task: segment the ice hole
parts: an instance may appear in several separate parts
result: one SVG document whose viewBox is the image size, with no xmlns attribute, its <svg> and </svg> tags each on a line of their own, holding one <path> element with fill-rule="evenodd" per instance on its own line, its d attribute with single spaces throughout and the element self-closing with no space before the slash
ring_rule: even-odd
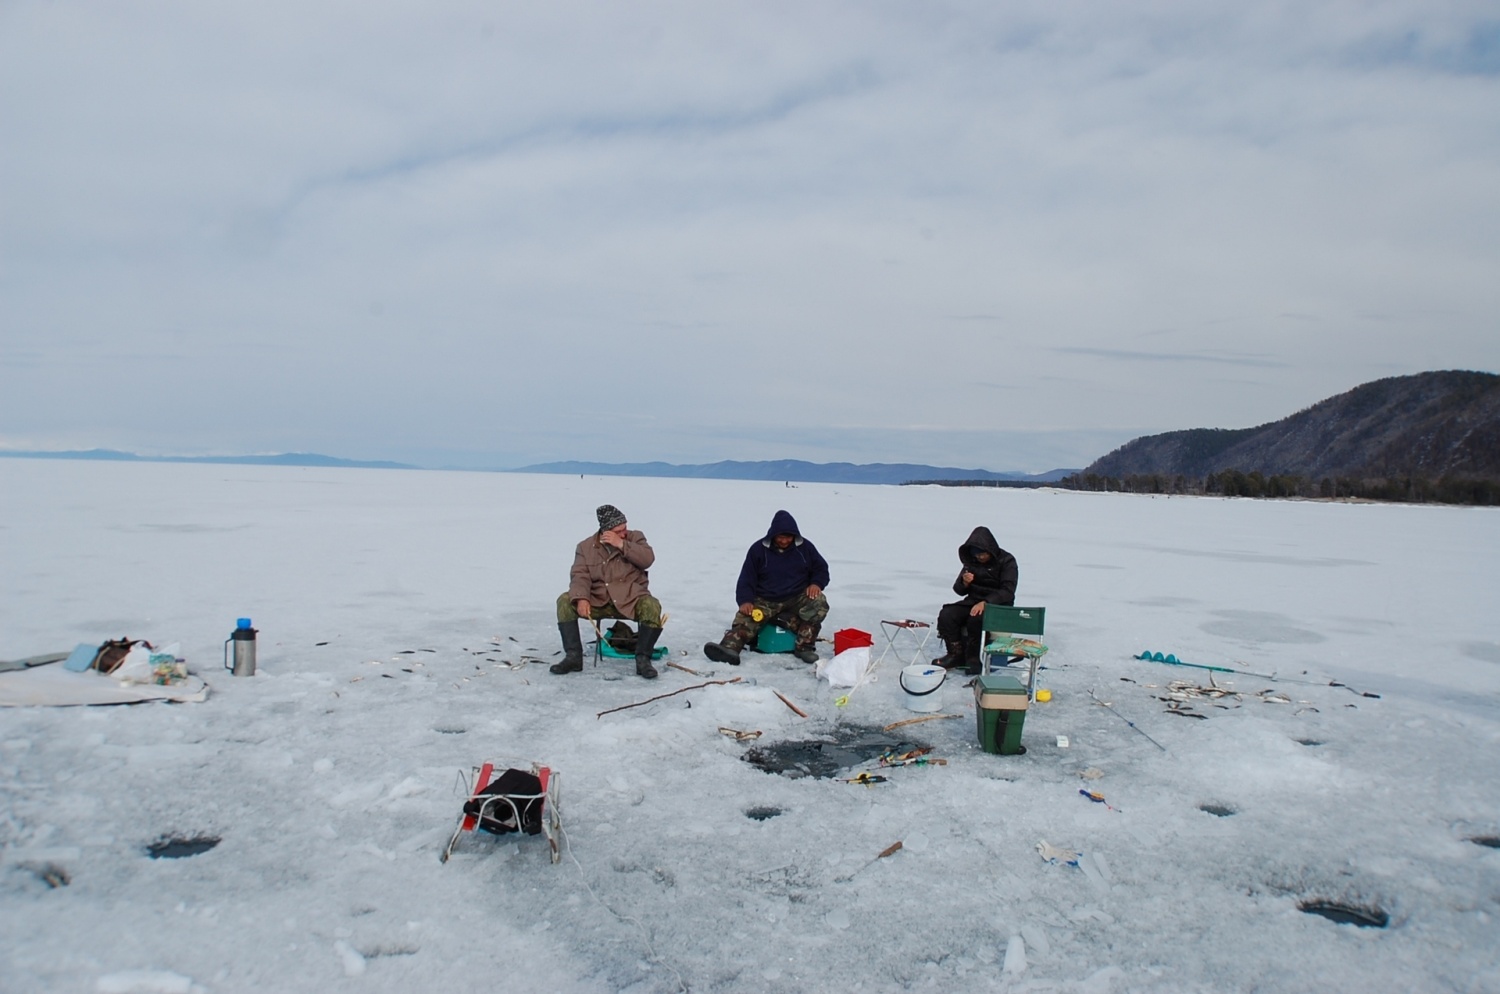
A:
<svg viewBox="0 0 1500 994">
<path fill-rule="evenodd" d="M 1219 818 L 1231 816 L 1238 813 L 1236 809 L 1230 806 L 1216 803 L 1206 803 L 1198 806 L 1199 810 Z"/>
<path fill-rule="evenodd" d="M 1500 848 L 1500 836 L 1477 836 L 1471 837 L 1467 840 L 1476 844 L 1491 848 Z"/>
<path fill-rule="evenodd" d="M 748 809 L 744 812 L 747 818 L 757 821 L 765 821 L 784 813 L 782 808 L 771 806 L 755 806 Z"/>
<path fill-rule="evenodd" d="M 1325 744 L 1323 740 L 1319 740 L 1306 738 L 1300 738 L 1296 740 L 1299 744 L 1310 747 L 1320 746 Z"/>
<path fill-rule="evenodd" d="M 190 857 L 206 852 L 218 845 L 221 840 L 215 836 L 202 835 L 190 837 L 163 837 L 145 847 L 148 855 L 151 859 L 173 859 Z"/>
<path fill-rule="evenodd" d="M 1305 913 L 1319 915 L 1340 924 L 1350 924 L 1364 928 L 1385 928 L 1389 921 L 1389 915 L 1383 910 L 1377 907 L 1364 907 L 1323 900 L 1306 900 L 1298 903 L 1299 910 Z"/>
<path fill-rule="evenodd" d="M 780 742 L 750 748 L 742 759 L 762 770 L 794 779 L 807 778 L 832 778 L 854 766 L 874 760 L 887 752 L 921 748 L 920 744 L 896 739 L 876 726 L 840 725 L 823 738 Z"/>
</svg>

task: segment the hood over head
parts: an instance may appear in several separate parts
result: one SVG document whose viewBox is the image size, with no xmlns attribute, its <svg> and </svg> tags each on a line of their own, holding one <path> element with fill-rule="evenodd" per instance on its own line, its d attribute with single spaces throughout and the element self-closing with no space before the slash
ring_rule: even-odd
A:
<svg viewBox="0 0 1500 994">
<path fill-rule="evenodd" d="M 962 562 L 967 563 L 975 562 L 974 552 L 980 550 L 987 551 L 995 562 L 1001 558 L 1001 550 L 995 538 L 987 527 L 981 526 L 975 528 L 965 543 L 959 547 L 959 555 Z"/>
<path fill-rule="evenodd" d="M 802 538 L 796 522 L 792 515 L 785 510 L 778 510 L 773 517 L 771 524 L 763 540 L 764 544 L 769 545 L 774 537 L 781 534 L 791 534 L 796 537 L 796 543 L 800 545 Z"/>
</svg>

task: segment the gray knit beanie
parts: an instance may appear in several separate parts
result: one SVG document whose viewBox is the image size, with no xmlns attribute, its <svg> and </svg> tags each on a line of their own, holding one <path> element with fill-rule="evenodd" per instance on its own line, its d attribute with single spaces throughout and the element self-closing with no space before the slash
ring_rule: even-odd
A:
<svg viewBox="0 0 1500 994">
<path fill-rule="evenodd" d="M 617 508 L 609 504 L 598 506 L 596 513 L 599 525 L 599 530 L 603 532 L 625 524 L 627 520 L 624 514 Z"/>
</svg>

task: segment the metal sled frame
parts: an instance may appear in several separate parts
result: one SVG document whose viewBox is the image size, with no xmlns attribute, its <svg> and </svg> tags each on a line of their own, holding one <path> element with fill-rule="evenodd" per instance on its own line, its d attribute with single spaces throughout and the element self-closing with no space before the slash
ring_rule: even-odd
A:
<svg viewBox="0 0 1500 994">
<path fill-rule="evenodd" d="M 490 818 L 497 821 L 514 821 L 519 835 L 522 820 L 519 802 L 538 800 L 542 802 L 541 823 L 542 833 L 549 843 L 551 863 L 560 862 L 561 827 L 559 774 L 548 767 L 535 763 L 530 764 L 530 773 L 540 779 L 541 791 L 537 794 L 482 794 L 497 772 L 521 767 L 490 761 L 472 769 L 473 776 L 464 802 L 480 801 L 480 809 L 477 815 L 462 813 L 457 826 L 439 860 L 446 864 L 461 834 L 475 830 L 483 818 Z"/>
</svg>

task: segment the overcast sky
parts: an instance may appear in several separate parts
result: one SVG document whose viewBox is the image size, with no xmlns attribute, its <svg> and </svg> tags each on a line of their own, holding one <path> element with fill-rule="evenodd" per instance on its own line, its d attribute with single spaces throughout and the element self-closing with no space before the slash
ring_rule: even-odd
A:
<svg viewBox="0 0 1500 994">
<path fill-rule="evenodd" d="M 1139 433 L 1265 423 L 1374 378 L 1442 368 L 1500 369 L 1500 10 L 1492 0 L 1355 3 L 822 3 L 176 2 L 0 1 L 0 448 L 108 447 L 173 455 L 301 451 L 442 465 L 501 467 L 554 459 L 902 461 L 1034 471 L 1084 464 Z"/>
</svg>

